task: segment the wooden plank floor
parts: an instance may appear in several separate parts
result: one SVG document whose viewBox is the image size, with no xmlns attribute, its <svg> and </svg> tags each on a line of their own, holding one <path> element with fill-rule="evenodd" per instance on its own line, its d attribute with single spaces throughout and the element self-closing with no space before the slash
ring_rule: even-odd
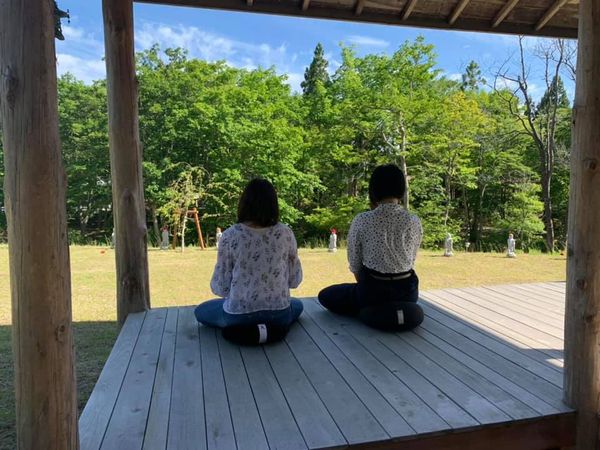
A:
<svg viewBox="0 0 600 450">
<path fill-rule="evenodd" d="M 313 448 L 492 449 L 529 450 L 565 447 L 573 443 L 574 413 L 562 403 L 564 283 L 539 283 L 533 284 L 438 290 L 423 293 L 421 302 L 427 317 L 420 328 L 410 333 L 390 334 L 370 330 L 356 321 L 326 313 L 314 299 L 304 299 L 305 310 L 298 324 L 294 325 L 284 342 L 261 347 L 238 347 L 226 342 L 216 330 L 197 325 L 191 307 L 157 309 L 129 316 L 80 419 L 81 450 L 112 449 L 302 449 Z"/>
</svg>

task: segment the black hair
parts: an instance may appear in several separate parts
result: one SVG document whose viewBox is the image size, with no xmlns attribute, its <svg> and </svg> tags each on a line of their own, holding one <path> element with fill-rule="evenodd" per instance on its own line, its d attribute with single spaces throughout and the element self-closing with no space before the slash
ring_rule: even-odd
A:
<svg viewBox="0 0 600 450">
<path fill-rule="evenodd" d="M 402 199 L 404 195 L 406 188 L 405 176 L 399 167 L 394 164 L 388 164 L 376 167 L 371 176 L 369 184 L 369 200 L 373 205 L 387 198 L 395 198 Z"/>
<path fill-rule="evenodd" d="M 247 222 L 251 222 L 259 226 L 264 227 L 272 226 L 278 223 L 279 219 L 279 209 L 277 195 L 274 187 L 268 180 L 257 178 L 251 180 L 245 188 L 239 200 L 237 216 L 238 223 Z"/>
</svg>

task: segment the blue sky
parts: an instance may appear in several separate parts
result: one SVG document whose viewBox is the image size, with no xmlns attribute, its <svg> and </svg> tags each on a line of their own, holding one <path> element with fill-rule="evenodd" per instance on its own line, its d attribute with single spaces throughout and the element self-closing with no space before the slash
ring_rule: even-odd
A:
<svg viewBox="0 0 600 450">
<path fill-rule="evenodd" d="M 412 40 L 422 34 L 427 42 L 434 45 L 438 56 L 438 66 L 448 78 L 458 79 L 470 60 L 476 60 L 483 69 L 485 78 L 492 81 L 494 71 L 517 51 L 517 38 L 512 36 L 446 31 L 329 21 L 179 7 L 141 4 L 134 5 L 136 44 L 137 51 L 147 48 L 158 42 L 162 48 L 181 47 L 188 49 L 190 56 L 210 60 L 224 60 L 233 66 L 250 68 L 274 66 L 278 73 L 286 74 L 293 89 L 298 90 L 306 66 L 310 63 L 315 45 L 319 42 L 324 46 L 332 72 L 339 65 L 340 43 L 354 46 L 359 54 L 376 53 L 391 53 L 406 40 Z M 78 78 L 88 82 L 105 76 L 101 0 L 59 0 L 59 8 L 71 10 L 71 22 L 62 24 L 66 40 L 57 42 L 57 55 L 58 73 L 71 72 Z M 532 64 L 532 94 L 538 98 L 545 89 L 540 67 Z M 527 48 L 531 53 L 542 39 L 527 40 Z M 569 95 L 572 99 L 572 84 L 566 79 Z"/>
</svg>

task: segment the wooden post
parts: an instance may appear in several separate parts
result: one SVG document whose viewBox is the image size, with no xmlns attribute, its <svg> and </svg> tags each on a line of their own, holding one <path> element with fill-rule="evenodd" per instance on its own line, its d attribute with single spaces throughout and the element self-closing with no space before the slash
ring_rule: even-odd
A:
<svg viewBox="0 0 600 450">
<path fill-rule="evenodd" d="M 103 0 L 103 7 L 107 76 L 109 124 L 109 136 L 114 217 L 116 240 L 117 311 L 119 323 L 123 323 L 129 313 L 149 309 L 150 303 L 147 252 L 146 220 L 142 174 L 142 157 L 139 136 L 137 84 L 135 73 L 135 63 L 133 33 L 133 9 L 132 0 Z"/>
<path fill-rule="evenodd" d="M 201 225 L 199 219 L 199 215 L 196 207 L 190 212 L 193 214 L 197 232 L 199 240 L 199 245 L 203 251 L 205 248 L 205 244 L 204 239 L 202 234 Z"/>
<path fill-rule="evenodd" d="M 18 449 L 78 449 L 76 389 L 72 330 L 70 269 L 65 200 L 66 182 L 62 161 L 58 128 L 57 89 L 54 36 L 54 3 L 47 0 L 0 0 L 0 115 L 2 122 L 5 172 L 4 187 L 8 229 L 12 310 L 12 342 L 14 355 L 17 443 Z M 30 214 L 34 211 L 44 217 L 43 225 Z"/>
<path fill-rule="evenodd" d="M 564 385 L 566 402 L 577 409 L 577 449 L 593 449 L 600 448 L 598 415 L 600 410 L 600 189 L 600 82 L 600 0 L 581 0 L 579 6 L 579 35 L 576 91 L 573 115 L 573 138 L 572 142 L 568 240 L 567 288 L 565 320 L 565 374 Z"/>
</svg>

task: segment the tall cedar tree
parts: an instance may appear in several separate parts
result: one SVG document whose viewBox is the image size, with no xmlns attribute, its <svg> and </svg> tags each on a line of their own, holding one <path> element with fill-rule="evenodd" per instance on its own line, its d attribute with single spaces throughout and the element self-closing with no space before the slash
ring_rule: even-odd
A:
<svg viewBox="0 0 600 450">
<path fill-rule="evenodd" d="M 314 51 L 313 59 L 309 67 L 305 71 L 304 80 L 301 84 L 304 95 L 309 95 L 314 93 L 317 82 L 320 81 L 324 86 L 328 85 L 330 81 L 328 71 L 327 73 L 328 62 L 325 58 L 322 45 L 318 43 Z"/>
<path fill-rule="evenodd" d="M 477 62 L 472 60 L 468 65 L 465 70 L 465 74 L 462 74 L 462 78 L 461 89 L 464 91 L 477 91 L 480 85 L 486 83 L 486 80 L 482 77 L 481 70 Z"/>
</svg>

